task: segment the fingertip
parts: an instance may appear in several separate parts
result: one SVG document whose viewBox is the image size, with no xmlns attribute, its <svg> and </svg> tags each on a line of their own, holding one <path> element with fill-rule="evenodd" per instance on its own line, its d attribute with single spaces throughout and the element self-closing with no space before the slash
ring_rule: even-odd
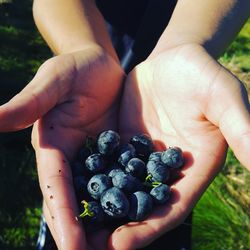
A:
<svg viewBox="0 0 250 250">
<path fill-rule="evenodd" d="M 111 235 L 109 239 L 108 244 L 110 250 L 132 250 L 141 248 L 146 246 L 152 242 L 156 237 L 157 233 L 156 232 L 147 221 L 143 222 L 131 222 L 116 229 Z"/>
</svg>

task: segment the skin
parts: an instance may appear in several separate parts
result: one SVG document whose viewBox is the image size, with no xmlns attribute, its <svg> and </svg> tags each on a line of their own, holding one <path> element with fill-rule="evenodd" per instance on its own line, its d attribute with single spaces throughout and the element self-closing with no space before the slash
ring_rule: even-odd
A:
<svg viewBox="0 0 250 250">
<path fill-rule="evenodd" d="M 122 93 L 122 83 L 124 76 L 109 38 L 102 17 L 95 6 L 93 1 L 67 0 L 34 0 L 34 18 L 38 28 L 50 47 L 57 56 L 50 59 L 41 66 L 36 75 L 26 88 L 6 104 L 0 107 L 0 131 L 10 131 L 22 129 L 33 124 L 32 141 L 36 154 L 39 181 L 44 198 L 44 212 L 46 220 L 59 249 L 134 249 L 144 246 L 182 222 L 219 170 L 224 161 L 228 143 L 242 164 L 250 169 L 247 157 L 250 147 L 250 128 L 249 105 L 245 88 L 239 80 L 217 63 L 216 58 L 231 41 L 248 17 L 249 1 L 224 0 L 219 3 L 215 0 L 203 0 L 198 3 L 191 0 L 179 0 L 170 22 L 148 59 L 136 67 L 128 76 Z M 138 132 L 148 132 L 157 142 L 160 149 L 173 144 L 181 147 L 185 151 L 186 163 L 183 170 L 183 177 L 174 184 L 174 194 L 170 205 L 156 210 L 152 216 L 144 223 L 134 223 L 123 226 L 112 233 L 104 230 L 92 235 L 85 236 L 83 227 L 74 218 L 78 214 L 69 165 L 86 135 L 95 135 L 104 129 L 118 129 L 124 140 Z M 230 30 L 225 29 L 230 26 Z"/>
<path fill-rule="evenodd" d="M 45 217 L 59 249 L 86 249 L 91 246 L 87 244 L 83 227 L 75 218 L 79 213 L 73 187 L 70 165 L 82 143 L 86 135 L 95 136 L 102 130 L 110 129 L 117 130 L 118 110 L 119 98 L 122 84 L 123 72 L 118 64 L 106 53 L 100 48 L 89 48 L 84 50 L 58 56 L 45 62 L 41 67 L 32 81 L 22 91 L 6 104 L 0 107 L 0 131 L 18 130 L 33 124 L 32 137 L 32 144 L 35 150 L 40 187 L 44 198 Z M 98 102 L 101 97 L 102 105 Z"/>
<path fill-rule="evenodd" d="M 184 151 L 185 159 L 185 165 L 182 171 L 183 177 L 173 184 L 173 194 L 168 206 L 160 207 L 143 223 L 132 223 L 118 228 L 109 239 L 110 249 L 137 249 L 147 245 L 165 232 L 170 230 L 182 223 L 207 187 L 219 171 L 224 162 L 228 143 L 238 158 L 250 170 L 250 166 L 247 157 L 250 146 L 249 140 L 250 130 L 249 104 L 247 98 L 247 94 L 242 84 L 236 78 L 209 56 L 202 46 L 194 45 L 186 45 L 169 50 L 150 60 L 141 64 L 128 76 L 121 105 L 120 118 L 120 129 L 126 138 L 141 131 L 148 132 L 157 143 L 159 149 L 163 149 L 167 146 L 178 146 Z M 122 239 L 126 239 L 126 245 L 122 243 Z M 223 102 L 220 100 L 223 95 Z M 134 117 L 139 117 L 135 121 Z"/>
</svg>

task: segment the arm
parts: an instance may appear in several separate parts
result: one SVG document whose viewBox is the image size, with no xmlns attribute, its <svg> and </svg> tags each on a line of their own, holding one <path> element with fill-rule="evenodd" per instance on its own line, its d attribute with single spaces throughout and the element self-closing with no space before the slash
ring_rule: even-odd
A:
<svg viewBox="0 0 250 250">
<path fill-rule="evenodd" d="M 207 50 L 209 54 L 216 58 L 220 55 L 231 42 L 244 24 L 250 15 L 250 0 L 223 0 L 219 1 L 215 0 L 200 0 L 196 1 L 190 0 L 179 0 L 177 4 L 169 24 L 163 33 L 156 46 L 152 54 L 155 55 L 164 50 L 187 44 L 198 44 L 202 46 Z"/>
<path fill-rule="evenodd" d="M 106 29 L 104 20 L 97 8 L 94 0 L 52 0 L 54 1 L 46 0 L 35 0 L 33 6 L 33 13 L 35 22 L 42 36 L 55 54 L 59 54 L 71 52 L 83 49 L 93 45 L 99 45 L 109 53 L 113 58 L 117 60 L 117 57 L 113 48 Z"/>
<path fill-rule="evenodd" d="M 99 244 L 104 246 L 105 242 L 102 232 L 87 240 L 82 223 L 74 218 L 79 212 L 73 185 L 73 178 L 69 164 L 75 158 L 77 151 L 88 134 L 94 136 L 104 129 L 117 129 L 117 122 L 118 100 L 122 86 L 123 72 L 119 64 L 105 28 L 104 21 L 95 6 L 93 1 L 61 0 L 34 0 L 34 16 L 38 27 L 46 41 L 56 55 L 43 63 L 30 83 L 19 93 L 8 102 L 0 107 L 0 132 L 22 129 L 33 124 L 32 135 L 32 144 L 35 150 L 39 181 L 44 200 L 43 211 L 48 225 L 59 249 L 81 250 L 90 249 L 90 245 L 95 246 Z M 100 236 L 101 240 L 95 238 Z"/>
<path fill-rule="evenodd" d="M 150 56 L 140 64 L 128 75 L 124 88 L 120 111 L 120 133 L 129 136 L 143 131 L 151 135 L 154 141 L 160 141 L 159 145 L 171 146 L 176 145 L 181 147 L 185 153 L 186 164 L 182 170 L 183 176 L 172 185 L 173 194 L 168 204 L 156 209 L 150 218 L 142 223 L 122 226 L 111 235 L 109 243 L 112 250 L 135 249 L 144 247 L 161 235 L 179 225 L 189 213 L 218 172 L 224 163 L 228 145 L 232 148 L 237 158 L 244 166 L 250 170 L 250 165 L 247 156 L 250 149 L 250 120 L 249 103 L 246 90 L 241 82 L 215 60 L 231 41 L 246 20 L 250 9 L 250 2 L 246 0 L 237 1 L 225 0 L 220 1 L 208 0 L 179 0 L 171 20 Z M 122 240 L 126 238 L 126 246 Z"/>
</svg>

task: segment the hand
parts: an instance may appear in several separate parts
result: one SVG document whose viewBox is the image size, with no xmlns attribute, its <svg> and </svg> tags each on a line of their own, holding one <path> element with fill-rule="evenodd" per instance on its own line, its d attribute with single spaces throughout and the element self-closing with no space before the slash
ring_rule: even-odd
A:
<svg viewBox="0 0 250 250">
<path fill-rule="evenodd" d="M 123 226 L 115 231 L 110 238 L 109 244 L 111 249 L 137 249 L 147 245 L 165 232 L 180 224 L 190 212 L 204 191 L 218 172 L 224 162 L 228 143 L 233 150 L 237 158 L 250 170 L 250 164 L 248 158 L 248 154 L 250 150 L 250 127 L 249 104 L 246 91 L 242 84 L 236 78 L 209 56 L 203 48 L 197 45 L 185 45 L 168 50 L 148 59 L 133 70 L 129 75 L 126 82 L 121 105 L 120 118 L 120 132 L 126 140 L 134 134 L 141 132 L 149 133 L 155 141 L 162 142 L 157 144 L 159 149 L 169 146 L 177 146 L 183 149 L 186 163 L 182 171 L 182 177 L 173 184 L 173 195 L 169 204 L 156 209 L 152 216 L 142 223 L 132 223 Z"/>
<path fill-rule="evenodd" d="M 86 135 L 94 136 L 102 130 L 107 129 L 117 129 L 118 98 L 120 94 L 123 72 L 116 62 L 98 46 L 86 50 L 58 56 L 48 60 L 41 66 L 33 80 L 17 95 L 11 100 L 0 108 L 0 131 L 8 131 L 22 129 L 34 123 L 32 134 L 32 143 L 36 153 L 38 172 L 40 185 L 44 198 L 44 212 L 46 220 L 59 249 L 73 250 L 78 249 L 86 249 L 92 244 L 96 245 L 101 244 L 103 250 L 105 233 L 97 234 L 102 240 L 91 239 L 87 247 L 82 225 L 74 217 L 79 214 L 72 184 L 72 178 L 69 164 L 76 154 Z"/>
</svg>

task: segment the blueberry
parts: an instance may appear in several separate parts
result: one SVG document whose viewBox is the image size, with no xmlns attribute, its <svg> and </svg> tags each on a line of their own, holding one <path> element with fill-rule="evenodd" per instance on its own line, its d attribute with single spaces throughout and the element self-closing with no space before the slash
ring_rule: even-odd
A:
<svg viewBox="0 0 250 250">
<path fill-rule="evenodd" d="M 109 178 L 110 176 L 111 180 L 117 173 L 124 173 L 124 171 L 122 169 L 118 168 L 113 168 L 115 169 L 111 169 L 110 172 L 109 170 L 107 174 Z"/>
<path fill-rule="evenodd" d="M 162 204 L 166 203 L 169 199 L 171 194 L 171 190 L 169 186 L 161 183 L 157 186 L 151 189 L 150 194 L 152 197 L 156 205 L 157 204 Z"/>
<path fill-rule="evenodd" d="M 180 148 L 176 147 L 169 147 L 166 151 L 162 152 L 162 156 L 161 157 L 162 162 L 168 166 L 168 167 L 177 169 L 182 167 L 184 163 L 184 159 L 183 157 L 182 150 Z"/>
<path fill-rule="evenodd" d="M 72 175 L 75 176 L 80 176 L 84 175 L 84 167 L 82 163 L 78 161 L 77 161 L 72 164 L 71 165 Z"/>
<path fill-rule="evenodd" d="M 148 161 L 161 161 L 161 158 L 162 152 L 158 151 L 151 153 L 148 159 Z"/>
<path fill-rule="evenodd" d="M 106 167 L 105 161 L 103 157 L 100 153 L 96 153 L 91 155 L 86 159 L 85 164 L 86 168 L 91 172 L 94 173 L 99 173 L 105 169 Z"/>
<path fill-rule="evenodd" d="M 102 193 L 111 187 L 112 185 L 110 178 L 104 174 L 96 174 L 98 175 L 94 175 L 89 181 L 87 185 L 87 189 L 91 197 L 92 197 L 97 200 L 101 197 Z"/>
<path fill-rule="evenodd" d="M 130 174 L 136 177 L 141 178 L 145 178 L 146 172 L 146 168 L 145 164 L 141 159 L 137 158 L 134 158 L 130 159 L 126 167 L 125 166 L 125 171 Z"/>
<path fill-rule="evenodd" d="M 146 166 L 148 175 L 152 176 L 151 177 L 151 181 L 154 182 L 158 182 L 165 183 L 169 178 L 169 171 L 168 167 L 167 167 L 161 162 L 152 161 L 148 161 L 147 165 Z"/>
<path fill-rule="evenodd" d="M 77 157 L 79 162 L 84 163 L 85 163 L 86 159 L 91 155 L 91 150 L 89 148 L 83 147 L 79 150 L 78 155 Z"/>
<path fill-rule="evenodd" d="M 84 176 L 77 176 L 73 178 L 73 184 L 76 192 L 81 192 L 87 190 L 87 185 L 88 181 L 86 177 Z"/>
<path fill-rule="evenodd" d="M 137 190 L 142 188 L 142 184 L 141 183 L 138 179 L 133 176 L 128 174 L 121 171 L 115 173 L 112 179 L 113 186 L 117 187 L 121 189 L 126 192 L 133 192 Z"/>
<path fill-rule="evenodd" d="M 129 202 L 125 195 L 120 189 L 116 187 L 112 187 L 104 192 L 101 197 L 100 199 L 101 205 L 105 213 L 112 217 L 119 218 L 127 216 L 129 209 Z"/>
<path fill-rule="evenodd" d="M 91 201 L 89 202 L 83 201 L 82 204 L 84 204 L 84 210 L 79 216 L 80 218 L 89 217 L 92 223 L 93 222 L 100 222 L 104 221 L 104 212 L 100 204 L 101 203 L 99 203 L 95 201 Z"/>
<path fill-rule="evenodd" d="M 104 155 L 112 155 L 115 151 L 117 147 L 118 147 L 120 142 L 120 138 L 119 134 L 114 131 L 110 130 L 102 132 L 98 137 L 97 142 L 97 147 L 99 152 Z"/>
<path fill-rule="evenodd" d="M 146 219 L 151 213 L 153 208 L 153 201 L 151 197 L 148 193 L 141 191 L 137 191 L 131 195 L 129 201 L 130 205 L 130 209 L 128 214 L 129 218 L 133 221 L 142 221 Z"/>
<path fill-rule="evenodd" d="M 74 177 L 73 178 L 73 183 L 75 191 L 77 198 L 78 201 L 82 201 L 84 199 L 88 199 L 89 197 L 87 189 L 88 179 L 84 176 L 76 176 Z"/>
<path fill-rule="evenodd" d="M 125 167 L 130 159 L 135 157 L 136 155 L 135 149 L 133 145 L 128 143 L 123 145 L 122 145 L 118 147 L 117 152 L 118 156 L 118 160 L 117 160 L 121 165 Z"/>
<path fill-rule="evenodd" d="M 143 134 L 139 134 L 141 135 L 136 135 L 131 138 L 130 143 L 135 147 L 137 155 L 143 158 L 143 159 L 147 159 L 152 152 L 153 152 L 154 146 L 152 140 L 149 135 Z"/>
</svg>

